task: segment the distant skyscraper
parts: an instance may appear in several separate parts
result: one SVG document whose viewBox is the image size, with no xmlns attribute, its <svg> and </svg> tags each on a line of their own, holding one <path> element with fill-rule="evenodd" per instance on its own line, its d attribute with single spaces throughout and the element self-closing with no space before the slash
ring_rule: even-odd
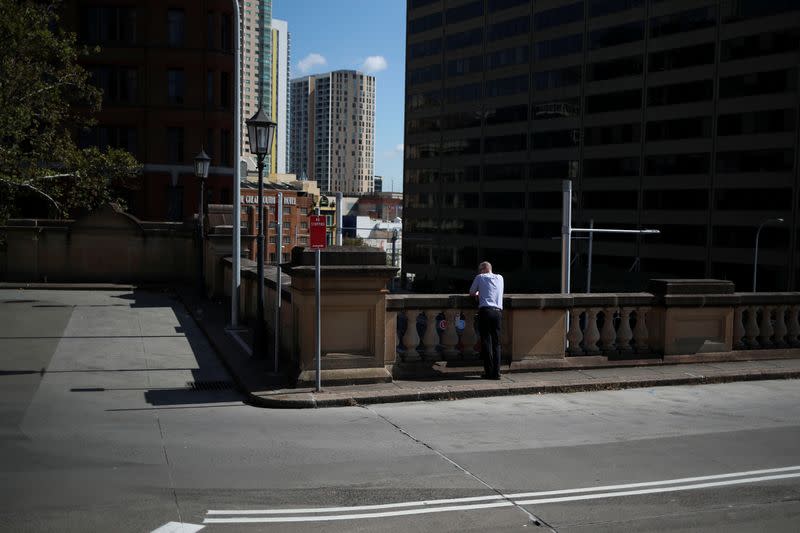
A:
<svg viewBox="0 0 800 533">
<path fill-rule="evenodd" d="M 374 179 L 374 183 L 373 192 L 377 193 L 383 191 L 383 177 L 381 176 L 375 176 Z"/>
<path fill-rule="evenodd" d="M 271 31 L 272 47 L 271 97 L 272 107 L 272 117 L 278 125 L 273 150 L 271 164 L 271 173 L 286 173 L 288 168 L 289 140 L 288 124 L 289 120 L 289 104 L 288 93 L 290 74 L 290 36 L 287 22 L 273 18 Z"/>
<path fill-rule="evenodd" d="M 331 192 L 335 191 L 347 194 L 365 194 L 373 191 L 374 165 L 375 77 L 356 71 L 343 70 L 303 77 L 291 80 L 290 171 L 299 175 L 306 173 L 310 179 L 315 179 L 322 191 Z"/>
<path fill-rule="evenodd" d="M 245 121 L 255 114 L 261 104 L 267 114 L 271 114 L 272 106 L 272 63 L 271 0 L 251 0 L 246 2 L 239 0 L 242 25 L 242 79 L 241 122 L 242 155 L 256 161 L 250 150 Z M 266 168 L 272 169 L 271 156 L 265 162 Z"/>
</svg>

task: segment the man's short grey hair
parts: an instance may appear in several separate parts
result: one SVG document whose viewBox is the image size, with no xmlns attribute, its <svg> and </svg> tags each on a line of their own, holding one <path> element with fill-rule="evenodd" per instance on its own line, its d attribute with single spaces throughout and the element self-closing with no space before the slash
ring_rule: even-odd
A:
<svg viewBox="0 0 800 533">
<path fill-rule="evenodd" d="M 487 261 L 483 261 L 485 262 L 481 262 L 479 266 L 479 270 L 487 269 L 488 272 L 492 272 L 492 264 Z"/>
</svg>

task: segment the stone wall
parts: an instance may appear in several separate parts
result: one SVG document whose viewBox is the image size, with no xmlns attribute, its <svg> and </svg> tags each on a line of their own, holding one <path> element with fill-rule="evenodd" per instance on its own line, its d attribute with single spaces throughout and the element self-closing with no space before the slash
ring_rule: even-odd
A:
<svg viewBox="0 0 800 533">
<path fill-rule="evenodd" d="M 194 225 L 190 223 L 143 222 L 113 206 L 109 205 L 81 219 L 73 220 L 11 219 L 0 231 L 5 233 L 7 242 L 5 254 L 0 256 L 0 279 L 11 282 L 168 283 L 196 279 L 199 266 L 197 252 L 197 237 Z"/>
</svg>

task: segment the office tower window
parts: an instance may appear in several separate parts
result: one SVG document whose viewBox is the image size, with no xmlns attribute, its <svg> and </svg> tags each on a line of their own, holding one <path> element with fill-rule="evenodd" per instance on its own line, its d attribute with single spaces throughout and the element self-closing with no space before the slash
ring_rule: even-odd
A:
<svg viewBox="0 0 800 533">
<path fill-rule="evenodd" d="M 798 9 L 797 0 L 722 0 L 721 5 L 722 23 L 733 23 L 746 20 L 775 15 Z"/>
<path fill-rule="evenodd" d="M 169 127 L 166 132 L 167 156 L 167 161 L 170 163 L 180 163 L 184 162 L 184 129 L 180 127 Z"/>
<path fill-rule="evenodd" d="M 560 160 L 558 161 L 550 161 L 536 162 L 532 163 L 530 167 L 531 177 L 535 179 L 549 179 L 553 178 L 560 179 L 573 179 L 578 177 L 579 171 L 579 162 L 576 160 Z"/>
<path fill-rule="evenodd" d="M 772 110 L 719 115 L 718 120 L 718 135 L 723 136 L 786 132 L 794 131 L 796 124 L 796 109 Z"/>
<path fill-rule="evenodd" d="M 481 98 L 481 83 L 474 83 L 471 84 L 455 87 L 445 89 L 445 103 L 450 104 L 461 102 L 475 101 Z"/>
<path fill-rule="evenodd" d="M 649 57 L 648 68 L 649 72 L 655 72 L 679 69 L 709 64 L 713 64 L 715 60 L 715 43 L 705 43 L 703 44 L 667 50 L 662 52 L 651 53 Z"/>
<path fill-rule="evenodd" d="M 653 38 L 692 31 L 712 27 L 716 25 L 717 13 L 715 6 L 709 6 L 690 10 L 659 17 L 650 20 L 650 37 Z"/>
<path fill-rule="evenodd" d="M 483 41 L 483 30 L 480 28 L 470 30 L 446 36 L 445 43 L 446 50 L 450 51 L 468 47 L 481 45 Z"/>
<path fill-rule="evenodd" d="M 534 15 L 534 30 L 541 30 L 578 21 L 583 20 L 584 8 L 583 1 L 572 4 L 558 7 L 539 12 Z"/>
<path fill-rule="evenodd" d="M 208 128 L 206 133 L 206 137 L 204 149 L 209 157 L 213 158 L 215 155 L 214 148 L 215 144 L 214 139 L 214 129 Z"/>
<path fill-rule="evenodd" d="M 485 94 L 486 98 L 508 96 L 528 92 L 528 84 L 529 78 L 527 73 L 523 75 L 515 76 L 506 78 L 486 81 Z"/>
<path fill-rule="evenodd" d="M 528 107 L 526 103 L 517 105 L 501 107 L 493 109 L 487 109 L 485 113 L 487 125 L 492 125 L 521 122 L 526 122 L 528 119 Z"/>
<path fill-rule="evenodd" d="M 674 154 L 651 156 L 647 157 L 647 174 L 651 176 L 678 175 L 695 174 L 708 174 L 710 167 L 710 154 L 704 153 L 698 154 Z"/>
<path fill-rule="evenodd" d="M 181 69 L 170 69 L 167 71 L 168 93 L 168 103 L 173 104 L 183 104 L 185 101 L 185 72 Z"/>
<path fill-rule="evenodd" d="M 513 135 L 491 136 L 486 136 L 484 143 L 485 147 L 484 149 L 486 153 L 509 152 L 526 151 L 526 134 L 511 134 Z"/>
<path fill-rule="evenodd" d="M 582 197 L 582 204 L 585 209 L 600 210 L 636 210 L 638 207 L 638 191 L 619 190 L 613 191 L 597 191 L 583 192 Z"/>
<path fill-rule="evenodd" d="M 692 118 L 647 122 L 647 141 L 673 140 L 711 137 L 712 130 L 711 121 L 711 117 L 694 117 Z"/>
<path fill-rule="evenodd" d="M 798 86 L 797 68 L 752 73 L 736 76 L 720 78 L 719 98 L 732 98 L 764 94 L 770 94 L 796 91 Z"/>
<path fill-rule="evenodd" d="M 644 205 L 644 209 L 649 210 L 704 210 L 708 208 L 709 204 L 709 192 L 705 189 L 696 189 L 692 190 L 651 190 L 645 191 L 643 195 Z"/>
<path fill-rule="evenodd" d="M 639 41 L 644 38 L 644 23 L 641 21 L 631 23 L 592 31 L 589 35 L 588 46 L 590 50 L 594 50 Z"/>
<path fill-rule="evenodd" d="M 639 175 L 639 157 L 627 157 L 625 158 L 610 158 L 588 159 L 584 160 L 584 177 L 589 178 L 602 177 L 630 177 Z"/>
<path fill-rule="evenodd" d="M 553 70 L 535 73 L 534 76 L 534 82 L 536 90 L 545 90 L 577 85 L 581 83 L 582 68 L 579 64 L 575 66 Z"/>
<path fill-rule="evenodd" d="M 417 43 L 410 43 L 408 46 L 408 59 L 416 59 L 433 55 L 437 55 L 441 53 L 442 47 L 442 41 L 440 37 L 433 39 Z"/>
<path fill-rule="evenodd" d="M 109 103 L 136 103 L 138 96 L 138 69 L 130 67 L 123 67 L 107 65 L 95 65 L 87 68 L 90 75 L 90 83 L 102 91 L 103 101 Z"/>
<path fill-rule="evenodd" d="M 590 0 L 589 7 L 589 14 L 590 18 L 602 16 L 618 12 L 640 7 L 644 5 L 644 0 Z"/>
<path fill-rule="evenodd" d="M 715 208 L 719 210 L 764 211 L 769 213 L 792 210 L 792 188 L 769 189 L 744 188 L 742 189 L 718 189 L 715 193 Z"/>
<path fill-rule="evenodd" d="M 536 120 L 544 120 L 561 118 L 566 117 L 575 117 L 580 116 L 580 111 L 581 107 L 579 98 L 576 97 L 572 98 L 566 98 L 554 100 L 550 100 L 535 102 L 533 106 L 533 118 Z"/>
<path fill-rule="evenodd" d="M 424 93 L 412 94 L 407 95 L 407 105 L 410 110 L 415 110 L 439 106 L 442 102 L 442 94 L 440 90 L 433 91 L 429 91 Z"/>
<path fill-rule="evenodd" d="M 643 60 L 641 55 L 627 57 L 594 63 L 587 64 L 587 81 L 599 81 L 625 77 L 638 76 L 642 74 L 643 70 Z"/>
<path fill-rule="evenodd" d="M 429 5 L 435 3 L 437 3 L 441 0 L 411 0 L 411 5 L 413 9 L 415 9 Z"/>
<path fill-rule="evenodd" d="M 470 3 L 447 9 L 445 16 L 446 23 L 451 24 L 478 17 L 483 16 L 483 0 L 478 0 Z"/>
<path fill-rule="evenodd" d="M 501 165 L 486 165 L 484 168 L 484 181 L 504 181 L 523 182 L 526 176 L 526 166 L 523 164 L 505 164 Z"/>
<path fill-rule="evenodd" d="M 504 67 L 521 64 L 527 64 L 529 60 L 529 45 L 522 45 L 514 47 L 496 51 L 489 54 L 487 58 L 487 67 L 491 70 Z"/>
<path fill-rule="evenodd" d="M 641 107 L 641 90 L 638 89 L 634 90 L 622 91 L 613 93 L 593 95 L 586 97 L 586 112 L 589 114 L 609 112 L 632 109 L 637 109 Z"/>
<path fill-rule="evenodd" d="M 581 52 L 583 48 L 583 34 L 577 34 L 536 43 L 536 59 L 540 60 L 568 55 Z"/>
<path fill-rule="evenodd" d="M 184 45 L 185 33 L 185 13 L 183 9 L 168 9 L 167 14 L 167 39 L 168 45 L 175 47 Z"/>
<path fill-rule="evenodd" d="M 488 0 L 488 11 L 492 13 L 503 10 L 522 5 L 529 4 L 529 0 Z"/>
<path fill-rule="evenodd" d="M 480 154 L 481 139 L 477 138 L 470 138 L 468 139 L 457 139 L 444 141 L 442 144 L 441 153 L 443 156 L 456 155 L 475 155 Z"/>
<path fill-rule="evenodd" d="M 442 23 L 442 13 L 438 12 L 409 21 L 408 28 L 409 35 L 427 31 L 441 27 Z"/>
<path fill-rule="evenodd" d="M 440 80 L 441 78 L 441 65 L 436 64 L 426 67 L 424 67 L 410 71 L 408 77 L 408 81 L 409 85 L 414 85 L 428 83 Z"/>
<path fill-rule="evenodd" d="M 698 226 L 678 224 L 667 224 L 659 226 L 660 234 L 652 237 L 654 243 L 669 244 L 685 246 L 705 246 L 707 243 L 707 232 L 705 226 Z M 681 195 L 687 192 L 695 193 L 698 191 L 653 191 L 657 194 L 672 194 Z M 675 208 L 683 204 L 679 201 L 668 201 L 666 209 Z M 649 192 L 645 192 L 645 203 L 647 201 Z M 655 209 L 651 207 L 645 207 L 645 209 Z M 715 238 L 715 244 L 718 244 Z M 706 205 L 708 204 L 706 197 Z"/>
<path fill-rule="evenodd" d="M 407 130 L 410 133 L 421 133 L 425 132 L 438 131 L 441 126 L 441 119 L 437 117 L 432 118 L 415 118 L 406 120 Z"/>
<path fill-rule="evenodd" d="M 529 33 L 530 29 L 530 16 L 524 16 L 496 23 L 489 26 L 487 37 L 488 42 L 492 42 L 510 38 Z"/>
<path fill-rule="evenodd" d="M 223 13 L 220 18 L 221 19 L 220 32 L 220 46 L 222 50 L 229 51 L 233 49 L 232 34 L 232 19 L 231 15 L 227 13 Z"/>
<path fill-rule="evenodd" d="M 721 45 L 721 61 L 729 61 L 782 53 L 795 52 L 800 48 L 800 28 L 793 28 L 784 30 L 740 37 L 723 41 Z"/>
<path fill-rule="evenodd" d="M 580 142 L 580 134 L 578 129 L 568 129 L 564 130 L 555 130 L 531 134 L 532 148 L 534 150 L 541 149 L 562 148 L 577 147 Z"/>
<path fill-rule="evenodd" d="M 637 123 L 632 124 L 625 124 L 609 126 L 598 126 L 585 128 L 584 133 L 584 142 L 585 146 L 605 145 L 630 143 L 639 142 L 641 137 L 641 126 Z"/>
<path fill-rule="evenodd" d="M 448 77 L 452 77 L 480 72 L 483 70 L 483 56 L 474 56 L 472 57 L 463 58 L 447 61 L 447 73 Z M 410 81 L 411 84 L 420 82 L 414 80 L 414 74 L 423 71 L 433 72 L 433 76 L 425 80 L 428 81 L 440 80 L 440 73 L 439 64 L 434 66 L 426 67 L 422 69 L 417 69 L 411 72 Z"/>
<path fill-rule="evenodd" d="M 790 149 L 764 149 L 766 150 L 717 152 L 717 173 L 764 172 L 791 172 L 794 167 L 794 150 Z"/>
<path fill-rule="evenodd" d="M 648 105 L 654 106 L 682 104 L 695 102 L 712 100 L 714 80 L 703 80 L 698 81 L 655 87 L 648 89 Z"/>
<path fill-rule="evenodd" d="M 116 43 L 127 44 L 136 44 L 137 22 L 136 9 L 132 7 L 86 7 L 82 31 L 83 37 L 86 42 L 92 44 Z"/>
</svg>

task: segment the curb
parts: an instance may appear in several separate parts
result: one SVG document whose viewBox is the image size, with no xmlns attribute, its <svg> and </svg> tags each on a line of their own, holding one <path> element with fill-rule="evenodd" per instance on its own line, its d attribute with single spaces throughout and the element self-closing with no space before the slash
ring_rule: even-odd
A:
<svg viewBox="0 0 800 533">
<path fill-rule="evenodd" d="M 249 392 L 246 394 L 253 400 L 249 403 L 255 406 L 279 409 L 301 409 L 357 406 L 375 404 L 421 401 L 436 401 L 520 395 L 585 392 L 669 386 L 714 384 L 766 380 L 800 379 L 800 371 L 749 371 L 745 373 L 725 373 L 707 376 L 688 376 L 684 378 L 646 379 L 634 379 L 618 381 L 589 381 L 565 384 L 527 385 L 509 386 L 493 388 L 440 389 L 411 392 L 406 391 L 386 394 L 365 392 L 347 395 L 325 396 L 326 393 L 301 393 L 302 397 L 259 396 Z"/>
</svg>

